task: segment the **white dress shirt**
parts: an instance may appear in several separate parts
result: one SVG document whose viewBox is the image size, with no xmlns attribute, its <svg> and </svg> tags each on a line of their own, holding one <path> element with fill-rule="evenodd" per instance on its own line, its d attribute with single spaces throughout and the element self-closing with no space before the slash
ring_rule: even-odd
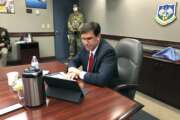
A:
<svg viewBox="0 0 180 120">
<path fill-rule="evenodd" d="M 80 76 L 79 76 L 81 79 L 84 79 L 84 77 L 87 72 L 87 71 L 82 71 L 80 72 Z M 97 45 L 97 47 L 93 51 L 90 51 L 89 58 L 91 54 L 91 52 L 93 53 L 93 58 L 95 54 L 99 45 Z M 73 67 L 68 68 L 68 70 L 74 67 Z M 87 66 L 87 70 L 88 70 L 88 68 L 89 66 Z M 89 61 L 88 61 L 88 65 L 89 65 Z M 88 59 L 89 60 L 89 59 Z"/>
<path fill-rule="evenodd" d="M 81 79 L 84 79 L 84 77 L 87 72 L 86 71 L 81 71 L 80 76 L 79 76 Z M 91 53 L 93 54 L 93 58 L 95 54 L 99 45 L 93 51 L 90 51 L 89 57 L 90 57 Z M 87 71 L 88 71 L 88 68 L 89 66 L 87 66 Z M 88 65 L 89 65 L 89 61 L 88 61 Z M 88 59 L 89 60 L 89 59 Z"/>
</svg>

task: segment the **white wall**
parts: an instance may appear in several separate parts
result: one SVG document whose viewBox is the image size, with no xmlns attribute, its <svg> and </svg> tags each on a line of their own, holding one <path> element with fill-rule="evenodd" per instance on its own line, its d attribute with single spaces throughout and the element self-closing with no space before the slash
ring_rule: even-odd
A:
<svg viewBox="0 0 180 120">
<path fill-rule="evenodd" d="M 180 8 L 178 5 L 177 8 L 176 14 L 177 16 L 177 20 L 173 23 L 165 27 L 163 27 L 156 23 L 155 19 L 154 18 L 156 13 L 158 2 L 158 0 L 80 0 L 80 5 L 81 9 L 84 13 L 87 20 L 88 21 L 96 21 L 100 23 L 102 27 L 102 33 L 106 34 L 119 35 L 133 37 L 145 38 L 150 39 L 164 40 L 180 42 L 180 37 L 179 33 L 180 29 L 180 13 Z M 180 3 L 180 0 L 176 0 L 176 1 Z"/>
<path fill-rule="evenodd" d="M 47 0 L 48 4 L 48 5 L 47 9 L 33 9 L 33 13 L 31 14 L 26 13 L 26 11 L 25 0 L 15 0 L 15 14 L 0 14 L 0 26 L 7 28 L 9 32 L 52 32 L 54 31 L 53 22 L 53 1 L 51 0 Z M 43 57 L 54 56 L 54 37 L 33 37 L 34 40 L 39 42 L 40 52 L 40 57 Z M 17 59 L 17 54 L 15 45 L 13 44 L 13 52 L 10 56 L 10 59 Z M 12 43 L 19 40 L 19 38 L 12 38 Z M 35 14 L 36 10 L 37 10 L 41 11 L 39 15 Z"/>
</svg>

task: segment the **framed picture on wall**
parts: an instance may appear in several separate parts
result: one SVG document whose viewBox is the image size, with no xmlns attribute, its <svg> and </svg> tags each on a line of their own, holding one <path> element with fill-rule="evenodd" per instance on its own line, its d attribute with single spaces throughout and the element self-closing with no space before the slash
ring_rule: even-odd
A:
<svg viewBox="0 0 180 120">
<path fill-rule="evenodd" d="M 14 2 L 14 0 L 0 0 L 0 13 L 7 13 L 11 14 L 15 13 Z"/>
<path fill-rule="evenodd" d="M 45 0 L 25 0 L 26 6 L 28 8 L 36 8 L 43 9 L 47 9 L 47 1 Z"/>
</svg>

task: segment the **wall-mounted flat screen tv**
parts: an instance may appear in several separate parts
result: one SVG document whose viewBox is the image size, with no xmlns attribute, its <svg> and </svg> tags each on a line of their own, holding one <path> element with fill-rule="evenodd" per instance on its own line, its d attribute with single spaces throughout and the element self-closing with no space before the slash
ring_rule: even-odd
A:
<svg viewBox="0 0 180 120">
<path fill-rule="evenodd" d="M 26 4 L 26 7 L 29 8 L 36 8 L 43 9 L 47 9 L 47 0 L 25 0 Z"/>
</svg>

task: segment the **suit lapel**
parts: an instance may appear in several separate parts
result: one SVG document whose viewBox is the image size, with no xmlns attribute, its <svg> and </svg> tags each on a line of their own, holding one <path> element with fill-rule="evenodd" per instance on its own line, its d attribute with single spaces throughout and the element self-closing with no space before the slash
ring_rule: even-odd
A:
<svg viewBox="0 0 180 120">
<path fill-rule="evenodd" d="M 87 71 L 88 61 L 89 57 L 89 53 L 86 49 L 85 52 L 85 53 L 83 57 L 84 57 L 85 69 L 85 71 Z"/>
<path fill-rule="evenodd" d="M 95 68 L 97 59 L 94 55 L 94 62 L 93 67 L 93 71 L 95 71 Z"/>
<path fill-rule="evenodd" d="M 93 67 L 93 71 L 95 71 L 97 66 L 96 64 L 97 64 L 99 53 L 101 46 L 102 48 L 103 39 L 101 39 L 101 41 L 94 56 L 94 62 Z"/>
</svg>

